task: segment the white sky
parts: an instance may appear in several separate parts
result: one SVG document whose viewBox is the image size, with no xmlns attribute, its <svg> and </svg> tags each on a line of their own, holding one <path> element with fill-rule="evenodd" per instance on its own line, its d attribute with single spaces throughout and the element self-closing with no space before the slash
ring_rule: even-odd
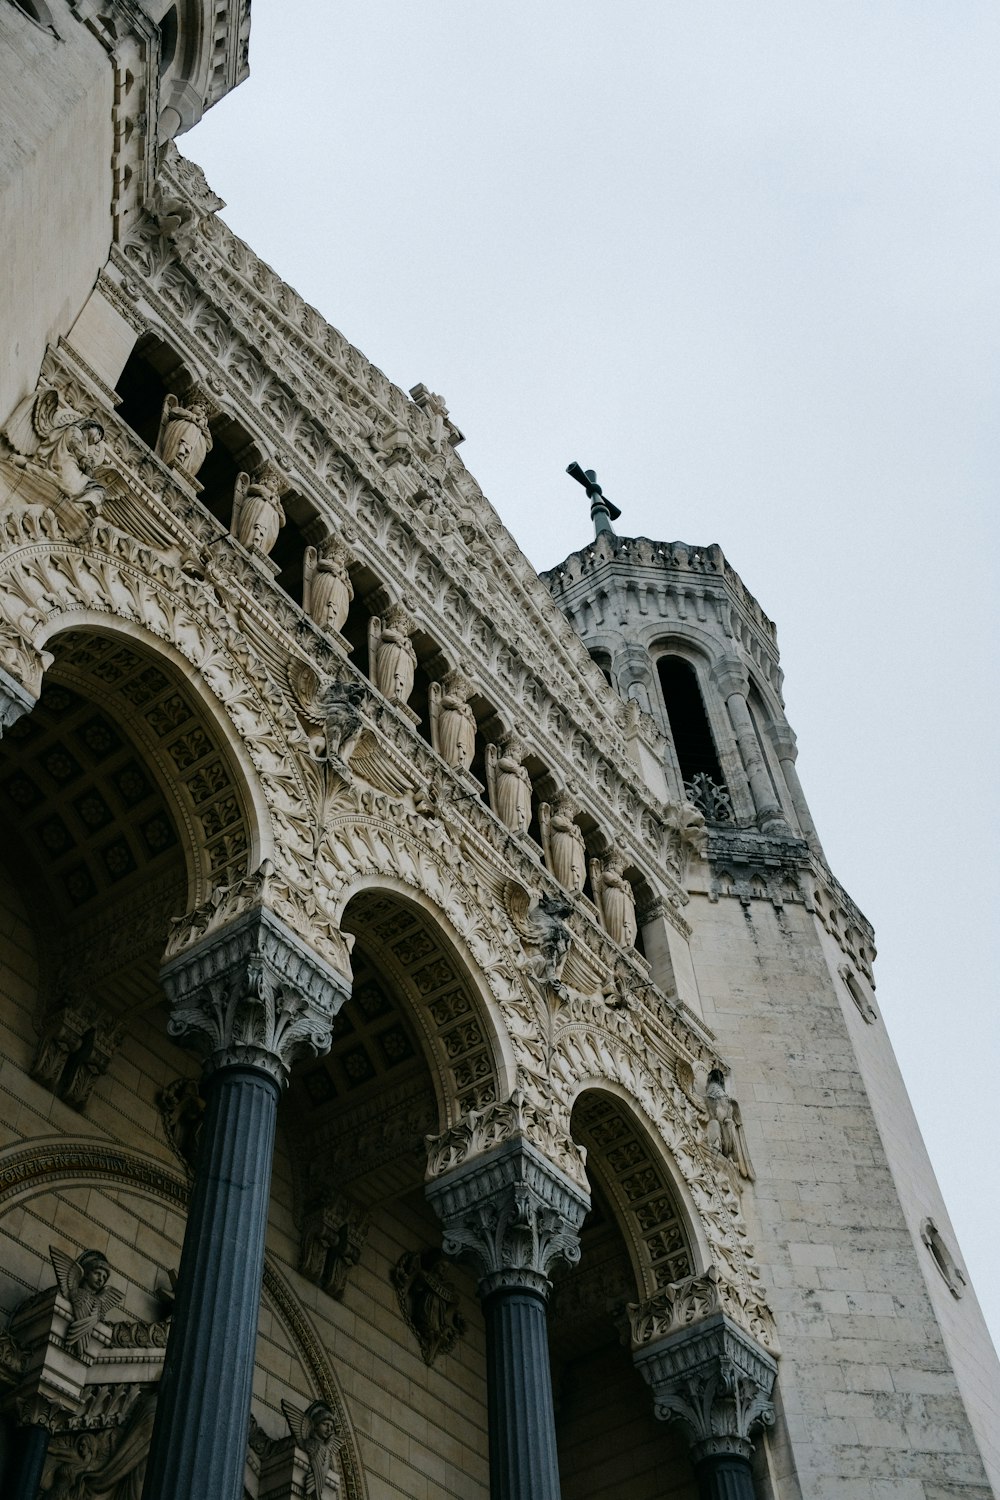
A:
<svg viewBox="0 0 1000 1500">
<path fill-rule="evenodd" d="M 460 453 L 533 563 L 550 567 L 590 535 L 585 495 L 563 472 L 571 458 L 593 468 L 623 512 L 620 533 L 718 544 L 779 627 L 789 718 L 800 739 L 800 775 L 833 870 L 876 925 L 878 996 L 993 1337 L 1000 1337 L 996 1080 L 1000 1078 L 994 864 L 998 827 L 995 607 L 1000 247 L 997 78 L 1000 74 L 1000 10 L 992 0 L 640 0 L 509 0 L 503 5 L 397 0 L 254 0 L 250 80 L 181 142 L 228 204 L 224 217 L 274 267 L 404 389 L 420 381 L 444 395 L 468 440 Z"/>
</svg>

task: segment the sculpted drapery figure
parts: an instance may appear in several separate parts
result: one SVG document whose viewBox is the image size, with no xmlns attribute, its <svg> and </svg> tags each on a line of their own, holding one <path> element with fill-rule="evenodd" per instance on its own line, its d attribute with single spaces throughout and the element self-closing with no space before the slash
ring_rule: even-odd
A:
<svg viewBox="0 0 1000 1500">
<path fill-rule="evenodd" d="M 542 804 L 539 809 L 544 851 L 549 869 L 563 887 L 574 894 L 583 891 L 586 877 L 586 850 L 582 832 L 575 820 L 577 809 L 572 796 L 565 790 L 556 795 L 551 804 Z"/>
<path fill-rule="evenodd" d="M 46 473 L 62 493 L 74 499 L 84 496 L 88 490 L 101 491 L 93 475 L 105 458 L 104 427 L 96 418 L 84 416 L 67 403 L 54 388 L 43 386 L 18 405 L 3 431 L 3 435 L 15 454 L 14 461 L 22 467 L 34 467 Z"/>
<path fill-rule="evenodd" d="M 468 701 L 472 686 L 458 670 L 447 673 L 441 684 L 435 684 L 432 696 L 432 733 L 437 751 L 449 766 L 465 771 L 470 769 L 475 753 L 476 719 Z"/>
<path fill-rule="evenodd" d="M 416 664 L 416 653 L 410 638 L 413 622 L 403 605 L 397 603 L 390 607 L 381 621 L 376 618 L 371 621 L 372 672 L 376 687 L 391 703 L 405 705 L 412 694 Z"/>
<path fill-rule="evenodd" d="M 532 785 L 529 773 L 522 762 L 525 751 L 524 742 L 515 734 L 508 734 L 496 745 L 487 746 L 487 777 L 493 810 L 508 829 L 515 833 L 526 833 L 530 825 Z"/>
<path fill-rule="evenodd" d="M 272 551 L 286 519 L 280 496 L 286 487 L 278 470 L 271 463 L 265 463 L 253 477 L 245 473 L 238 474 L 235 488 L 232 517 L 232 532 L 243 546 L 266 556 Z"/>
<path fill-rule="evenodd" d="M 624 873 L 624 858 L 616 851 L 610 851 L 601 860 L 592 862 L 592 880 L 606 930 L 614 941 L 625 947 L 633 947 L 637 934 L 636 910 L 632 888 Z"/>
<path fill-rule="evenodd" d="M 197 475 L 212 446 L 212 438 L 209 427 L 209 409 L 207 401 L 195 390 L 188 394 L 184 406 L 176 395 L 170 394 L 165 398 L 156 448 L 157 455 L 169 466 L 193 478 Z"/>
<path fill-rule="evenodd" d="M 321 629 L 339 633 L 347 621 L 350 605 L 354 595 L 348 568 L 350 555 L 346 547 L 336 538 L 330 538 L 319 547 L 307 547 L 304 560 L 304 608 Z"/>
</svg>

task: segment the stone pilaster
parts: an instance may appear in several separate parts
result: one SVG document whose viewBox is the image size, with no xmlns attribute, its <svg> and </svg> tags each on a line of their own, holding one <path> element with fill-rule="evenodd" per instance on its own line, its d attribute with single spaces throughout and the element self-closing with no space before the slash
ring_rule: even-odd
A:
<svg viewBox="0 0 1000 1500">
<path fill-rule="evenodd" d="M 815 853 L 825 858 L 797 771 L 796 763 L 798 751 L 796 737 L 790 726 L 783 723 L 772 723 L 767 726 L 767 731 L 775 750 L 802 835 Z"/>
<path fill-rule="evenodd" d="M 771 1395 L 777 1367 L 774 1359 L 724 1314 L 718 1313 L 640 1348 L 632 1354 L 635 1364 L 653 1391 L 655 1415 L 662 1420 L 680 1423 L 686 1433 L 703 1500 L 753 1500 L 754 1492 L 750 1465 L 753 1433 L 775 1420 Z"/>
<path fill-rule="evenodd" d="M 497 1500 L 558 1500 L 560 1492 L 545 1307 L 550 1287 L 548 1272 L 559 1260 L 574 1265 L 580 1257 L 579 1230 L 590 1204 L 587 1194 L 522 1137 L 467 1162 L 428 1184 L 426 1193 L 443 1224 L 445 1253 L 468 1260 L 476 1271 L 486 1325 L 488 1406 L 491 1494 Z"/>
<path fill-rule="evenodd" d="M 266 908 L 255 907 L 169 961 L 160 972 L 171 1005 L 170 1034 L 195 1046 L 204 1058 L 206 1108 L 150 1454 L 145 1500 L 241 1500 L 258 1318 L 277 1102 L 297 1056 L 323 1054 L 330 1045 L 333 1021 L 348 992 L 344 977 L 327 965 Z"/>
</svg>

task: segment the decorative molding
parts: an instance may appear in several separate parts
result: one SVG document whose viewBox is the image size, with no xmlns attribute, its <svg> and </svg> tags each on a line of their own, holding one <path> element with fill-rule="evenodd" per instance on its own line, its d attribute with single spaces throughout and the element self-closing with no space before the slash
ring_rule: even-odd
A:
<svg viewBox="0 0 1000 1500">
<path fill-rule="evenodd" d="M 553 1163 L 584 1194 L 589 1196 L 589 1187 L 585 1170 L 586 1152 L 554 1124 L 551 1112 L 535 1101 L 529 1100 L 521 1090 L 516 1090 L 507 1102 L 493 1104 L 482 1110 L 470 1112 L 445 1133 L 426 1137 L 427 1154 L 427 1181 L 431 1182 L 508 1143 L 519 1140 L 529 1141 L 541 1156 Z"/>
<path fill-rule="evenodd" d="M 630 1303 L 627 1308 L 633 1348 L 638 1349 L 675 1333 L 717 1313 L 723 1313 L 774 1357 L 779 1353 L 777 1334 L 772 1314 L 763 1300 L 749 1298 L 725 1279 L 717 1267 L 711 1266 L 706 1272 L 672 1283 L 652 1297 L 639 1303 Z"/>
</svg>

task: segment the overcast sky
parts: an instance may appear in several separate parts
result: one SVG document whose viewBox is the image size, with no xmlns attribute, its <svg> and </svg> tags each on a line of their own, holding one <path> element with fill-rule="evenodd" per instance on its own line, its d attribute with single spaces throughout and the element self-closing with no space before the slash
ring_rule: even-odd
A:
<svg viewBox="0 0 1000 1500">
<path fill-rule="evenodd" d="M 800 739 L 800 775 L 833 870 L 876 925 L 878 996 L 994 1339 L 1000 1335 L 998 1141 L 997 699 L 995 598 L 1000 247 L 997 79 L 1000 75 L 1000 10 L 993 0 L 729 0 L 509 0 L 502 6 L 443 0 L 254 0 L 250 79 L 181 142 L 225 200 L 229 224 L 402 388 L 421 382 L 444 395 L 468 440 L 460 453 L 533 563 L 550 567 L 590 535 L 585 495 L 563 472 L 571 458 L 597 470 L 628 534 L 718 544 L 778 626 L 789 718 Z"/>
</svg>

